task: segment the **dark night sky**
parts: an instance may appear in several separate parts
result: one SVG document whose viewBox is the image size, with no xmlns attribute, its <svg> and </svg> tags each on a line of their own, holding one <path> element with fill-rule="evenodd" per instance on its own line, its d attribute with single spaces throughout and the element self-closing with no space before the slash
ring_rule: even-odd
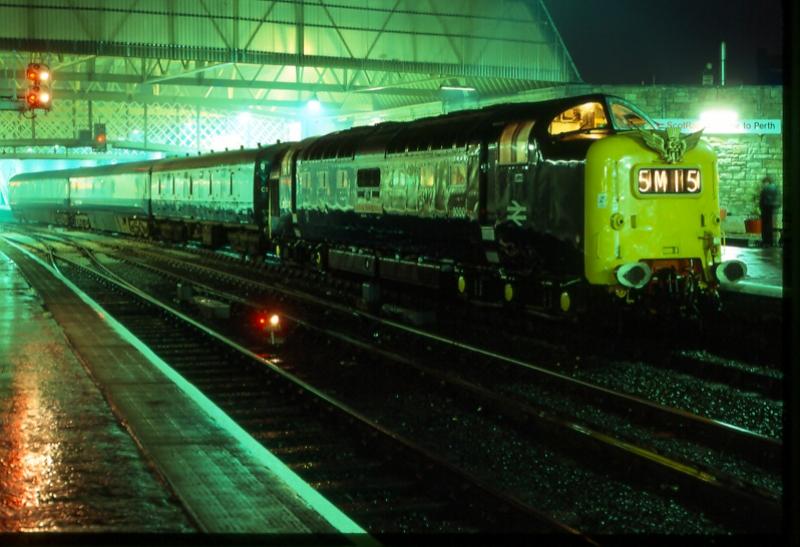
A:
<svg viewBox="0 0 800 547">
<path fill-rule="evenodd" d="M 783 25 L 781 0 L 543 0 L 584 81 L 593 84 L 652 84 L 654 76 L 656 84 L 700 84 L 702 72 L 706 62 L 713 62 L 717 83 L 721 41 L 727 42 L 726 83 L 730 85 L 780 83 L 761 74 L 758 68 L 758 49 L 763 48 L 772 59 L 770 65 L 782 69 Z"/>
</svg>

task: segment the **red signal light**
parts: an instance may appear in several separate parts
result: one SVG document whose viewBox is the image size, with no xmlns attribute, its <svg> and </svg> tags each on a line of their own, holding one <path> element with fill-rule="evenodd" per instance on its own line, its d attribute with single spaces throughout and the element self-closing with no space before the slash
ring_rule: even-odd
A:
<svg viewBox="0 0 800 547">
<path fill-rule="evenodd" d="M 107 151 L 107 138 L 106 127 L 105 123 L 95 123 L 94 126 L 93 139 L 92 146 L 95 151 Z"/>
<path fill-rule="evenodd" d="M 37 108 L 48 109 L 49 107 L 51 97 L 49 92 L 45 90 L 41 90 L 38 88 L 33 88 L 28 91 L 25 98 L 27 104 L 29 108 Z"/>
<path fill-rule="evenodd" d="M 28 109 L 50 109 L 51 97 L 49 86 L 51 76 L 48 66 L 40 63 L 29 63 L 26 72 L 26 77 L 29 81 L 29 87 L 25 96 L 25 102 Z"/>
<path fill-rule="evenodd" d="M 270 314 L 265 312 L 258 315 L 256 319 L 259 328 L 265 329 L 276 330 L 280 326 L 281 320 L 279 314 L 274 313 Z"/>
<path fill-rule="evenodd" d="M 41 71 L 41 65 L 37 63 L 29 63 L 27 68 L 26 75 L 27 79 L 35 82 L 39 80 Z"/>
</svg>

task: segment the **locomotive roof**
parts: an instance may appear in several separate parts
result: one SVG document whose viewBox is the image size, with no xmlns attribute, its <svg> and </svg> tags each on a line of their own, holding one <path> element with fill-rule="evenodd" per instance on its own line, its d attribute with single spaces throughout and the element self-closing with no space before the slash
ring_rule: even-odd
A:
<svg viewBox="0 0 800 547">
<path fill-rule="evenodd" d="M 593 101 L 605 103 L 608 98 L 624 101 L 624 99 L 606 94 L 594 93 L 535 102 L 505 103 L 477 109 L 457 111 L 449 114 L 424 118 L 408 122 L 388 122 L 345 130 L 320 137 L 303 150 L 302 159 L 320 159 L 332 157 L 352 157 L 356 154 L 363 154 L 387 152 L 394 153 L 409 150 L 423 150 L 429 148 L 448 148 L 452 146 L 462 146 L 482 136 L 498 133 L 506 123 L 523 119 L 538 119 L 552 117 L 570 107 Z"/>
</svg>

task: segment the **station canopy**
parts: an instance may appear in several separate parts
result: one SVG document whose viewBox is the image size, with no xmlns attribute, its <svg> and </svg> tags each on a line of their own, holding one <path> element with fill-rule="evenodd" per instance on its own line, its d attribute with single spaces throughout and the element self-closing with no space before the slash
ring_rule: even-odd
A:
<svg viewBox="0 0 800 547">
<path fill-rule="evenodd" d="M 493 103 L 580 80 L 579 75 L 541 0 L 47 0 L 10 0 L 0 4 L 0 104 L 0 150 L 47 152 L 77 146 L 101 124 L 111 149 L 192 152 L 269 143 L 362 124 L 407 119 Z M 50 66 L 51 110 L 18 111 L 27 90 L 26 67 L 33 61 Z"/>
</svg>

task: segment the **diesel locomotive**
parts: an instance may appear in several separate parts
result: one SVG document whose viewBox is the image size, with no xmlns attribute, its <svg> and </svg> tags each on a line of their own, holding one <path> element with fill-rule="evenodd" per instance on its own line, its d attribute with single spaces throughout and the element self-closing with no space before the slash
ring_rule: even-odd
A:
<svg viewBox="0 0 800 547">
<path fill-rule="evenodd" d="M 225 245 L 257 257 L 269 252 L 283 259 L 383 282 L 411 285 L 485 299 L 526 302 L 568 311 L 576 302 L 610 295 L 627 302 L 666 298 L 685 306 L 704 296 L 714 296 L 720 283 L 735 282 L 746 274 L 746 264 L 722 260 L 717 157 L 697 134 L 685 135 L 676 129 L 659 130 L 648 116 L 620 97 L 593 94 L 531 103 L 503 104 L 408 122 L 388 122 L 255 149 L 72 170 L 22 174 L 10 179 L 10 205 L 17 220 L 109 231 L 179 242 L 196 240 L 214 248 Z"/>
</svg>

